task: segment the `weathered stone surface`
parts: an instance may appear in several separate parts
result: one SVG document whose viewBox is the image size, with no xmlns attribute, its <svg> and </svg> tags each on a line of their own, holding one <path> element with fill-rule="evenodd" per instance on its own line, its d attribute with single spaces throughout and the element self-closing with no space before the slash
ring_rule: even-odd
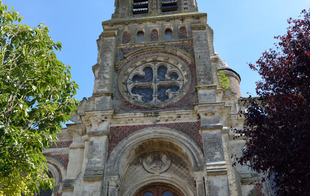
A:
<svg viewBox="0 0 310 196">
<path fill-rule="evenodd" d="M 225 175 L 221 176 L 210 176 L 208 177 L 209 191 L 208 195 L 213 196 L 226 196 L 230 195 L 228 187 L 228 183 L 227 176 Z"/>
<path fill-rule="evenodd" d="M 116 52 L 116 40 L 115 36 L 114 31 L 110 32 L 108 31 L 103 33 L 100 37 L 98 41 L 98 60 L 97 65 L 93 66 L 93 70 L 95 77 L 95 84 L 93 93 L 96 95 L 96 94 L 105 93 L 112 93 L 114 65 Z M 106 37 L 104 36 L 108 36 L 111 35 L 111 37 Z"/>
<path fill-rule="evenodd" d="M 209 85 L 214 83 L 213 79 L 213 75 L 211 66 L 210 53 L 208 41 L 207 34 L 206 30 L 195 28 L 198 30 L 193 30 L 194 50 L 195 54 L 196 70 L 196 76 L 197 84 L 200 85 Z"/>
<path fill-rule="evenodd" d="M 221 130 L 214 130 L 212 131 L 203 131 L 202 135 L 203 137 L 204 146 L 206 161 L 208 163 L 223 161 L 225 161 L 224 156 L 222 141 L 222 137 Z"/>
</svg>

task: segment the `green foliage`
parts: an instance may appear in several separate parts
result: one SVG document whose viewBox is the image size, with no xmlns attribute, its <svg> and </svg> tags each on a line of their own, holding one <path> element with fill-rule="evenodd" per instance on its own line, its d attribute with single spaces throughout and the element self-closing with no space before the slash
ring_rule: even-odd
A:
<svg viewBox="0 0 310 196">
<path fill-rule="evenodd" d="M 219 81 L 221 88 L 226 89 L 228 89 L 230 85 L 230 80 L 228 76 L 227 77 L 223 70 L 219 70 L 221 71 L 218 71 L 218 75 Z"/>
<path fill-rule="evenodd" d="M 61 42 L 54 43 L 48 35 L 49 29 L 41 23 L 38 27 L 32 28 L 20 23 L 23 19 L 18 12 L 12 11 L 7 11 L 8 7 L 0 1 L 0 195 L 31 195 L 35 192 L 39 192 L 39 187 L 45 188 L 52 188 L 53 182 L 47 175 L 47 171 L 46 160 L 42 153 L 45 148 L 49 147 L 50 142 L 55 142 L 57 138 L 56 134 L 61 131 L 62 123 L 68 121 L 71 113 L 76 109 L 78 102 L 73 96 L 76 94 L 77 84 L 71 80 L 70 68 L 62 63 L 57 59 L 54 50 L 61 50 Z"/>
</svg>

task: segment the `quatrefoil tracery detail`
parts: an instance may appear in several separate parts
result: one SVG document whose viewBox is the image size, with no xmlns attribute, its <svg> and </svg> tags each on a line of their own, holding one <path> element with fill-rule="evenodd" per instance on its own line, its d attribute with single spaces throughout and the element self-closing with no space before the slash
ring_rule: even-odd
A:
<svg viewBox="0 0 310 196">
<path fill-rule="evenodd" d="M 174 98 L 182 88 L 184 84 L 183 76 L 180 70 L 175 66 L 171 64 L 163 62 L 150 62 L 135 68 L 130 74 L 127 81 L 127 90 L 137 101 L 141 101 L 150 105 L 156 105 L 159 103 L 165 102 L 166 100 Z"/>
</svg>

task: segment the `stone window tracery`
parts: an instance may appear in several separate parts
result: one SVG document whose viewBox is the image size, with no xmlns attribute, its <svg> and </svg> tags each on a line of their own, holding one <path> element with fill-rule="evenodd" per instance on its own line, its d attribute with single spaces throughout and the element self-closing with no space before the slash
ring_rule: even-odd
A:
<svg viewBox="0 0 310 196">
<path fill-rule="evenodd" d="M 145 102 L 149 102 L 155 104 L 162 102 L 170 98 L 174 97 L 177 92 L 181 89 L 183 85 L 183 81 L 180 76 L 182 75 L 178 69 L 173 66 L 173 65 L 161 62 L 152 62 L 137 68 L 130 74 L 127 84 L 128 90 L 137 100 Z"/>
<path fill-rule="evenodd" d="M 132 103 L 140 106 L 153 107 L 162 107 L 175 101 L 176 101 L 186 94 L 191 80 L 191 75 L 188 67 L 181 63 L 176 61 L 172 62 L 165 61 L 161 58 L 160 60 L 153 59 L 148 62 L 139 61 L 139 63 L 134 63 L 124 68 L 120 74 L 120 78 L 119 85 L 124 98 L 125 98 Z"/>
</svg>

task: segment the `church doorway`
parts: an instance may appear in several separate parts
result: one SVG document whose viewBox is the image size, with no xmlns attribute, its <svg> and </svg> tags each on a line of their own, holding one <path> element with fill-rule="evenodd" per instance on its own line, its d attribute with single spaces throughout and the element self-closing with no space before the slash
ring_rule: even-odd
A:
<svg viewBox="0 0 310 196">
<path fill-rule="evenodd" d="M 162 184 L 151 184 L 153 185 L 149 185 L 142 188 L 136 196 L 184 196 L 179 191 L 174 188 L 173 187 Z"/>
</svg>

